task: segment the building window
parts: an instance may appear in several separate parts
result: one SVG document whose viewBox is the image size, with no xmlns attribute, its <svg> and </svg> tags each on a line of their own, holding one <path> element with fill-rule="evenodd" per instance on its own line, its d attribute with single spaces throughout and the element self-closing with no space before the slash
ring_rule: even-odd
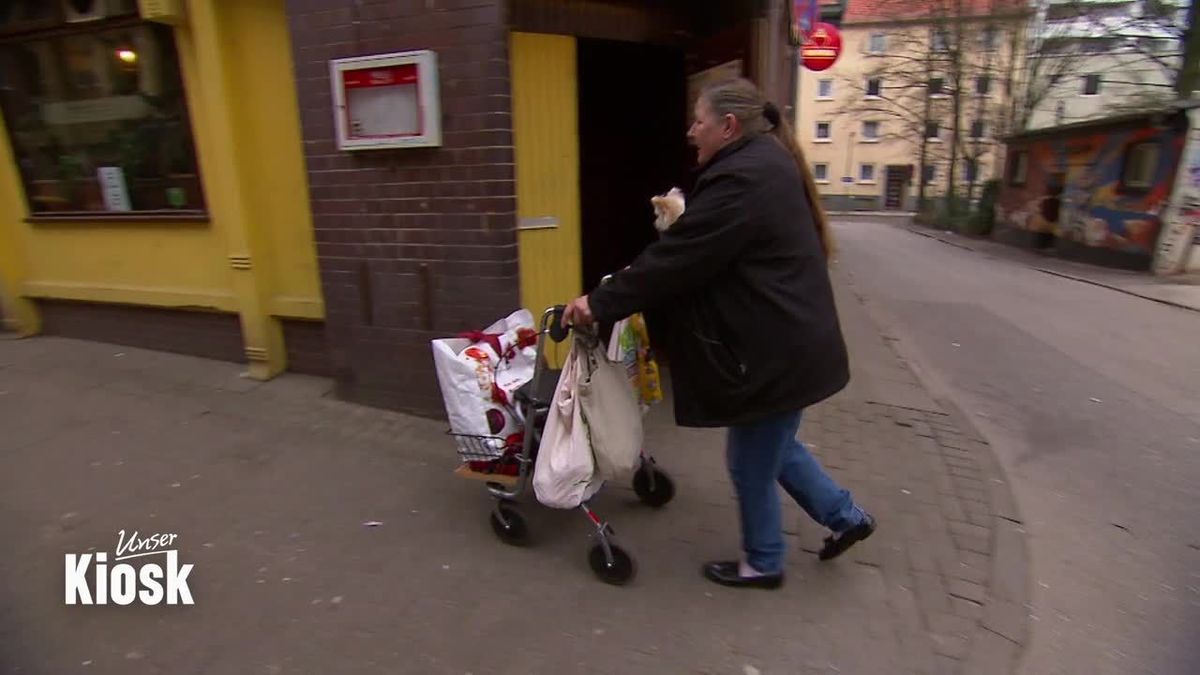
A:
<svg viewBox="0 0 1200 675">
<path fill-rule="evenodd" d="M 204 201 L 173 33 L 171 27 L 140 21 L 134 0 L 109 0 L 105 2 L 7 2 L 0 11 L 0 104 L 32 214 L 203 211 Z"/>
<path fill-rule="evenodd" d="M 867 53 L 872 54 L 883 54 L 886 50 L 886 33 L 872 33 L 869 37 Z"/>
<path fill-rule="evenodd" d="M 815 138 L 819 140 L 829 140 L 831 137 L 831 123 L 826 121 L 827 122 L 817 122 L 815 126 Z"/>
<path fill-rule="evenodd" d="M 864 140 L 871 141 L 878 140 L 879 136 L 880 124 L 878 121 L 864 121 L 862 132 Z"/>
<path fill-rule="evenodd" d="M 928 91 L 931 96 L 944 95 L 945 93 L 945 81 L 943 77 L 930 77 L 928 84 Z"/>
<path fill-rule="evenodd" d="M 996 49 L 999 41 L 999 32 L 995 26 L 986 26 L 980 36 L 980 43 L 983 48 L 987 50 L 992 50 Z"/>
<path fill-rule="evenodd" d="M 925 129 L 925 138 L 931 140 L 939 140 L 939 124 L 936 122 L 927 122 Z"/>
<path fill-rule="evenodd" d="M 875 182 L 875 164 L 865 164 L 860 164 L 859 171 L 859 183 L 871 183 Z"/>
<path fill-rule="evenodd" d="M 822 79 L 818 81 L 818 92 L 817 97 L 820 99 L 830 99 L 833 95 L 833 79 Z"/>
<path fill-rule="evenodd" d="M 984 76 L 980 76 L 976 78 L 976 93 L 981 96 L 986 96 L 990 94 L 991 88 L 991 77 L 986 75 Z"/>
<path fill-rule="evenodd" d="M 972 122 L 970 133 L 970 138 L 975 139 L 982 139 L 985 135 L 985 123 L 981 120 L 976 120 Z"/>
<path fill-rule="evenodd" d="M 1009 162 L 1008 181 L 1011 186 L 1024 186 L 1027 178 L 1029 155 L 1028 151 L 1021 150 L 1013 153 Z"/>
<path fill-rule="evenodd" d="M 932 47 L 934 51 L 943 52 L 948 50 L 948 35 L 944 30 L 938 29 L 933 32 L 932 39 Z"/>
<path fill-rule="evenodd" d="M 1122 188 L 1137 190 L 1147 190 L 1153 186 L 1155 175 L 1161 152 L 1161 145 L 1156 142 L 1144 142 L 1133 145 L 1126 151 L 1125 160 L 1122 176 Z"/>
<path fill-rule="evenodd" d="M 974 159 L 963 159 L 964 169 L 964 181 L 970 183 L 978 182 L 978 162 Z"/>
<path fill-rule="evenodd" d="M 1097 95 L 1100 93 L 1101 85 L 1101 74 L 1090 74 L 1085 76 L 1084 75 L 1083 94 L 1086 95 Z"/>
<path fill-rule="evenodd" d="M 826 163 L 815 163 L 813 167 L 814 180 L 819 183 L 829 183 L 829 165 Z"/>
<path fill-rule="evenodd" d="M 925 185 L 933 183 L 936 178 L 936 165 L 929 164 L 924 167 L 923 176 Z"/>
<path fill-rule="evenodd" d="M 877 97 L 881 96 L 882 84 L 882 80 L 879 78 L 870 78 L 867 80 L 866 91 L 866 96 L 871 97 Z"/>
</svg>

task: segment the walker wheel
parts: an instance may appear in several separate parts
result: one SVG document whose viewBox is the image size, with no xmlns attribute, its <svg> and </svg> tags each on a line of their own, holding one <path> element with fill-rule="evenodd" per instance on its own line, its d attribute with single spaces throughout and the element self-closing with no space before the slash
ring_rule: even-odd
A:
<svg viewBox="0 0 1200 675">
<path fill-rule="evenodd" d="M 675 487 L 673 481 L 668 474 L 660 469 L 654 464 L 648 461 L 642 464 L 633 476 L 633 489 L 640 500 L 649 506 L 656 508 L 660 508 L 670 502 L 675 497 Z"/>
<path fill-rule="evenodd" d="M 501 503 L 491 512 L 490 519 L 493 530 L 499 539 L 505 543 L 516 546 L 522 545 L 528 542 L 528 529 L 524 518 L 514 507 Z"/>
<path fill-rule="evenodd" d="M 607 560 L 603 545 L 599 542 L 593 545 L 589 551 L 588 557 L 589 565 L 598 578 L 603 582 L 614 585 L 624 585 L 631 581 L 636 575 L 636 562 L 629 553 L 619 546 L 609 541 L 609 549 L 612 557 L 611 561 Z"/>
</svg>

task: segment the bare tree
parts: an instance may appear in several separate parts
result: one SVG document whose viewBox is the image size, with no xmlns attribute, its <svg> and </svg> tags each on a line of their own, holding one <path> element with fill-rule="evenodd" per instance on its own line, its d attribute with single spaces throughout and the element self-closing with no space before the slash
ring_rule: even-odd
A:
<svg viewBox="0 0 1200 675">
<path fill-rule="evenodd" d="M 1189 0 L 1148 0 L 1106 3 L 1102 5 L 1082 0 L 1076 2 L 1045 4 L 1039 14 L 1038 30 L 1051 34 L 1039 36 L 1041 43 L 1031 43 L 1031 62 L 1069 65 L 1058 72 L 1031 73 L 1030 85 L 1048 91 L 1056 86 L 1062 76 L 1079 73 L 1078 67 L 1087 59 L 1100 54 L 1108 55 L 1119 66 L 1104 73 L 1104 83 L 1134 87 L 1132 92 L 1111 103 L 1109 109 L 1115 112 L 1138 110 L 1158 107 L 1176 98 L 1188 98 L 1197 87 L 1200 47 L 1194 26 L 1196 22 L 1196 3 Z"/>
<path fill-rule="evenodd" d="M 1024 53 L 1023 75 L 1018 79 L 1009 74 L 1008 85 L 1014 94 L 1011 98 L 1012 108 L 1005 131 L 1020 131 L 1028 128 L 1037 109 L 1048 100 L 1061 81 L 1081 74 L 1088 53 L 1085 43 L 1075 37 L 1078 30 L 1073 24 L 1051 21 L 1059 17 L 1050 16 L 1051 4 L 1050 0 L 1037 0 L 1032 28 L 1023 46 L 1021 32 L 1011 32 L 1012 53 Z M 1084 3 L 1078 2 L 1070 5 L 1072 12 L 1078 12 Z M 1061 12 L 1061 4 L 1055 3 L 1055 12 Z"/>
<path fill-rule="evenodd" d="M 1001 92 L 1000 82 L 1005 82 L 1004 94 L 1011 92 L 1012 65 L 1009 57 L 1002 57 L 1001 35 L 1007 18 L 1019 17 L 1022 10 L 1012 10 L 1013 4 L 1006 3 L 1009 13 L 961 0 L 929 0 L 920 15 L 907 20 L 887 33 L 888 47 L 885 54 L 867 57 L 874 61 L 865 81 L 846 80 L 841 90 L 849 92 L 841 111 L 858 119 L 887 120 L 889 132 L 883 137 L 911 144 L 918 157 L 919 176 L 918 199 L 923 206 L 927 200 L 925 179 L 930 166 L 944 166 L 946 170 L 945 210 L 953 215 L 959 208 L 959 160 L 965 163 L 968 201 L 973 198 L 983 159 L 997 150 L 985 140 L 986 131 L 995 136 L 1009 128 L 1011 110 Z M 911 11 L 896 3 L 898 15 L 911 17 Z"/>
</svg>

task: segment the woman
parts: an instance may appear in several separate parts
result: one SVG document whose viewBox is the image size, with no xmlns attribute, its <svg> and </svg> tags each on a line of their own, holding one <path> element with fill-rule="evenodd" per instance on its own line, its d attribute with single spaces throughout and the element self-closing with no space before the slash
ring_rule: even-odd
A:
<svg viewBox="0 0 1200 675">
<path fill-rule="evenodd" d="M 788 124 L 751 82 L 740 79 L 711 85 L 698 97 L 688 138 L 697 150 L 700 172 L 683 216 L 629 266 L 589 295 L 574 300 L 565 311 L 564 322 L 584 325 L 615 320 L 636 312 L 646 312 L 653 340 L 664 346 L 670 361 L 677 423 L 688 427 L 728 427 L 727 463 L 738 498 L 744 556 L 738 561 L 708 562 L 702 571 L 709 580 L 729 586 L 775 588 L 783 584 L 784 551 L 781 502 L 775 486 L 778 482 L 811 518 L 832 531 L 820 553 L 822 561 L 834 558 L 872 533 L 876 524 L 820 466 L 796 437 L 803 410 L 839 392 L 849 381 L 848 357 L 839 324 L 826 263 L 832 245 L 809 171 Z"/>
</svg>

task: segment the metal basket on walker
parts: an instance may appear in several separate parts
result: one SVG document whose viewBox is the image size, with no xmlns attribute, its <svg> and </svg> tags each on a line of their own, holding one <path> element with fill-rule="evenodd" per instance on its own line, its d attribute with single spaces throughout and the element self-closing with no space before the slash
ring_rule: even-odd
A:
<svg viewBox="0 0 1200 675">
<path fill-rule="evenodd" d="M 561 344 L 573 329 L 562 326 L 563 305 L 546 309 L 542 316 L 537 336 L 535 364 L 533 378 L 515 393 L 516 414 L 523 424 L 522 431 L 506 437 L 464 434 L 448 432 L 455 439 L 461 464 L 455 472 L 461 476 L 483 481 L 496 502 L 490 516 L 492 528 L 501 541 L 513 545 L 523 545 L 529 542 L 528 526 L 516 503 L 529 485 L 546 418 L 561 371 L 549 367 L 545 354 L 548 339 Z M 588 551 L 588 564 L 600 580 L 617 586 L 629 582 L 636 575 L 636 562 L 629 552 L 617 543 L 613 528 L 593 511 L 586 500 L 579 506 L 592 525 L 594 541 Z M 669 475 L 657 466 L 654 459 L 643 450 L 639 466 L 633 476 L 633 489 L 643 503 L 656 508 L 664 506 L 674 497 L 675 487 Z M 592 332 L 578 331 L 578 336 L 599 339 Z"/>
</svg>

